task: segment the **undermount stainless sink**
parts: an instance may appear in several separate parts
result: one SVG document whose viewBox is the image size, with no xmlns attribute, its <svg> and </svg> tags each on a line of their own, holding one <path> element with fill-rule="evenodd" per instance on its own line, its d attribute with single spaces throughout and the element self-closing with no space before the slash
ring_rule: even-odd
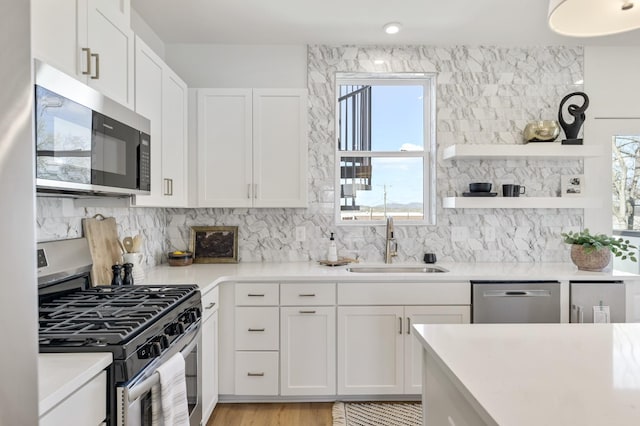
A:
<svg viewBox="0 0 640 426">
<path fill-rule="evenodd" d="M 348 267 L 347 271 L 355 273 L 435 273 L 450 272 L 446 269 L 438 266 L 403 266 L 400 265 L 396 266 L 358 266 Z"/>
</svg>

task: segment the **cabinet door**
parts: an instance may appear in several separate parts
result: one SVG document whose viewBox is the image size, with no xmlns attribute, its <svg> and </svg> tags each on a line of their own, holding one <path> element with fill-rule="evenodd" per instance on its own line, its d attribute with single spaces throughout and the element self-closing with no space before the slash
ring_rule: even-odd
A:
<svg viewBox="0 0 640 426">
<path fill-rule="evenodd" d="M 280 312 L 281 318 L 281 344 L 280 353 L 281 395 L 335 395 L 335 389 L 335 307 L 307 307 L 282 307 Z"/>
<path fill-rule="evenodd" d="M 640 322 L 640 281 L 630 281 L 625 281 L 626 305 L 626 322 Z"/>
<path fill-rule="evenodd" d="M 163 76 L 162 94 L 163 98 L 162 105 L 162 176 L 164 193 L 164 206 L 175 207 L 187 207 L 187 163 L 188 158 L 187 131 L 188 120 L 187 115 L 187 106 L 188 100 L 187 85 L 170 69 L 165 64 Z"/>
<path fill-rule="evenodd" d="M 421 394 L 422 372 L 422 346 L 416 337 L 411 334 L 411 324 L 445 324 L 470 323 L 470 306 L 406 306 L 404 312 L 407 324 L 405 328 L 405 346 L 404 350 L 405 360 L 405 364 L 404 394 Z"/>
<path fill-rule="evenodd" d="M 204 321 L 202 328 L 202 366 L 201 370 L 202 376 L 202 390 L 203 424 L 205 424 L 212 413 L 218 399 L 218 313 L 216 310 L 208 319 Z"/>
<path fill-rule="evenodd" d="M 163 101 L 162 90 L 164 62 L 137 36 L 136 41 L 135 68 L 135 111 L 150 120 L 151 153 L 151 195 L 135 196 L 135 205 L 140 206 L 163 206 L 162 159 L 163 155 L 162 108 Z"/>
<path fill-rule="evenodd" d="M 252 97 L 250 89 L 198 89 L 198 153 L 198 207 L 251 207 L 253 203 L 252 156 Z"/>
<path fill-rule="evenodd" d="M 86 20 L 86 7 L 84 16 L 80 15 L 81 8 L 73 1 L 31 0 L 31 25 L 32 47 L 33 56 L 76 78 L 80 75 L 82 81 L 86 83 L 86 77 L 81 74 L 76 75 L 79 68 L 78 60 L 79 56 L 79 42 L 82 36 L 78 33 L 82 26 L 78 25 L 79 20 Z"/>
<path fill-rule="evenodd" d="M 255 207 L 307 207 L 307 91 L 299 89 L 253 89 L 253 137 L 254 163 Z"/>
<path fill-rule="evenodd" d="M 134 34 L 125 19 L 114 12 L 114 0 L 87 0 L 87 45 L 96 56 L 92 58 L 92 72 L 88 80 L 88 84 L 107 96 L 129 107 L 134 109 L 134 93 L 133 89 L 134 73 Z"/>
<path fill-rule="evenodd" d="M 384 306 L 382 307 L 338 307 L 337 345 L 338 357 L 338 395 L 361 394 L 399 394 L 403 393 L 403 308 L 396 306 Z"/>
</svg>

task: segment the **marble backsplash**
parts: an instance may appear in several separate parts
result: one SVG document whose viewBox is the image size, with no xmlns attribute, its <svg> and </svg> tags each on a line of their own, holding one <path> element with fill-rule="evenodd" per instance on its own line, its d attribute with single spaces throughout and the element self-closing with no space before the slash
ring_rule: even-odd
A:
<svg viewBox="0 0 640 426">
<path fill-rule="evenodd" d="M 335 232 L 339 255 L 358 257 L 367 261 L 382 261 L 384 249 L 384 226 L 337 226 L 333 220 L 335 135 L 334 112 L 334 72 L 437 72 L 437 224 L 426 226 L 396 225 L 399 254 L 397 261 L 420 261 L 425 251 L 435 252 L 439 260 L 462 261 L 507 261 L 532 262 L 569 260 L 568 247 L 561 242 L 560 232 L 582 227 L 583 211 L 578 209 L 442 209 L 442 197 L 462 194 L 471 181 L 491 181 L 497 189 L 503 182 L 524 184 L 530 196 L 556 196 L 560 188 L 560 175 L 582 173 L 582 161 L 550 160 L 443 161 L 441 151 L 452 144 L 521 144 L 522 130 L 528 121 L 556 118 L 559 101 L 566 93 L 582 89 L 583 52 L 581 47 L 535 47 L 529 48 L 404 46 L 400 47 L 308 46 L 309 132 L 309 206 L 305 209 L 226 209 L 76 208 L 70 200 L 38 198 L 38 240 L 69 238 L 80 235 L 80 219 L 99 213 L 116 217 L 122 236 L 143 231 L 149 264 L 161 263 L 164 251 L 189 247 L 190 226 L 239 226 L 239 261 L 316 260 L 325 258 L 329 232 Z M 305 227 L 305 242 L 295 241 L 295 227 Z M 381 66 L 373 61 L 386 60 Z"/>
</svg>

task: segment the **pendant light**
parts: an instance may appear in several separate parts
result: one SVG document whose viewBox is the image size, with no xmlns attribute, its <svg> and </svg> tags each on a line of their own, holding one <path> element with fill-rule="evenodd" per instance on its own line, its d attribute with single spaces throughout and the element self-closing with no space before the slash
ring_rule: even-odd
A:
<svg viewBox="0 0 640 426">
<path fill-rule="evenodd" d="M 640 0 L 550 0 L 548 16 L 548 22 L 551 29 L 559 34 L 578 37 L 588 37 L 615 34 L 640 28 Z"/>
</svg>

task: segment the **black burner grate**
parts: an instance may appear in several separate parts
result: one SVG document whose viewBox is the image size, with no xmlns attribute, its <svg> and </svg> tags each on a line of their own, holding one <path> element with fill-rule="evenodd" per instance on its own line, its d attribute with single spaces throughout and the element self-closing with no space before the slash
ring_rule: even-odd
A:
<svg viewBox="0 0 640 426">
<path fill-rule="evenodd" d="M 41 304 L 39 308 L 40 345 L 102 346 L 120 344 L 124 343 L 138 334 L 175 306 L 179 304 L 196 291 L 197 287 L 193 285 L 164 285 L 156 286 L 144 286 L 96 287 L 67 294 Z"/>
</svg>

